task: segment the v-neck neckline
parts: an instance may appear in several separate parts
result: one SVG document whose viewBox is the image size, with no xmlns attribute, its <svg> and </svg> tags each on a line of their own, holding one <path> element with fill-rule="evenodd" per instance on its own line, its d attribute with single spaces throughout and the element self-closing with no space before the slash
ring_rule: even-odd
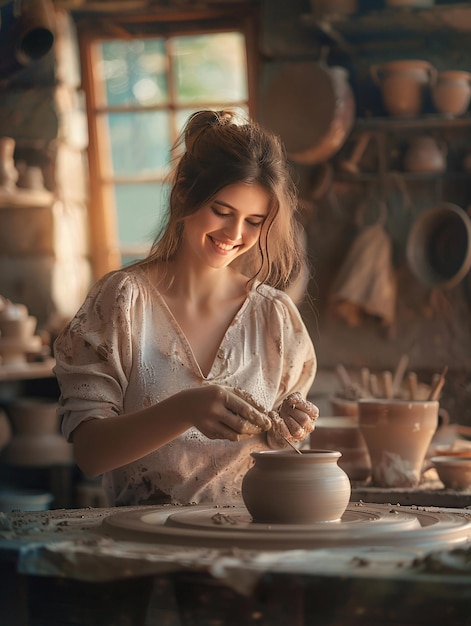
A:
<svg viewBox="0 0 471 626">
<path fill-rule="evenodd" d="M 217 349 L 211 366 L 208 371 L 207 375 L 204 374 L 191 345 L 189 340 L 165 299 L 160 291 L 146 273 L 144 269 L 141 272 L 147 282 L 151 287 L 158 297 L 161 304 L 166 312 L 169 319 L 176 331 L 184 347 L 187 354 L 201 378 L 205 380 L 209 380 L 214 377 L 213 371 L 221 349 L 227 341 L 227 337 L 230 331 L 244 312 L 248 305 L 253 288 L 251 288 L 241 305 L 233 317 L 227 328 Z"/>
</svg>

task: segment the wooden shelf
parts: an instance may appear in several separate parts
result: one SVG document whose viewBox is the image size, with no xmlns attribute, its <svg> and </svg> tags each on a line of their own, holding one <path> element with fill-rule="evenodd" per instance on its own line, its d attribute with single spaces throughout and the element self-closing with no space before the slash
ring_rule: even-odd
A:
<svg viewBox="0 0 471 626">
<path fill-rule="evenodd" d="M 384 179 L 393 179 L 399 177 L 405 181 L 428 182 L 450 180 L 463 181 L 470 181 L 471 174 L 466 172 L 455 172 L 451 171 L 439 172 L 427 172 L 419 173 L 397 170 L 389 170 L 382 174 L 372 171 L 361 171 L 357 173 L 351 173 L 338 170 L 335 175 L 336 180 L 348 182 L 372 182 L 376 181 L 381 177 Z"/>
<path fill-rule="evenodd" d="M 302 20 L 305 25 L 317 34 L 336 44 L 347 52 L 351 53 L 357 48 L 361 48 L 373 41 L 378 41 L 386 39 L 409 39 L 413 36 L 437 35 L 441 33 L 459 33 L 466 34 L 471 32 L 471 5 L 467 3 L 454 3 L 445 5 L 435 5 L 429 8 L 387 8 L 362 14 L 343 16 L 336 14 L 327 14 L 320 16 L 313 14 L 302 15 Z"/>
<path fill-rule="evenodd" d="M 435 114 L 414 117 L 374 117 L 368 118 L 362 117 L 356 118 L 354 130 L 362 132 L 367 131 L 378 131 L 415 130 L 419 131 L 423 130 L 471 128 L 471 115 L 467 114 L 462 116 L 457 117 Z"/>
<path fill-rule="evenodd" d="M 46 190 L 42 191 L 29 190 L 18 188 L 15 191 L 11 192 L 0 188 L 0 209 L 21 208 L 42 207 L 51 206 L 54 200 L 54 195 L 50 192 Z"/>
</svg>

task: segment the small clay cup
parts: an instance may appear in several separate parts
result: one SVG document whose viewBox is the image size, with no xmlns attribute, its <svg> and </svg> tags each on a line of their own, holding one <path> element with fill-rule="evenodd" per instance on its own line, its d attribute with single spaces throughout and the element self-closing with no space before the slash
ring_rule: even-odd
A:
<svg viewBox="0 0 471 626">
<path fill-rule="evenodd" d="M 260 523 L 305 524 L 320 522 L 335 522 L 340 520 L 348 504 L 351 493 L 351 485 L 348 476 L 336 463 L 342 454 L 338 451 L 315 449 L 308 449 L 299 454 L 293 451 L 272 450 L 253 452 L 254 464 L 244 477 L 242 484 L 242 496 L 245 504 L 254 521 Z"/>
<path fill-rule="evenodd" d="M 415 487 L 419 484 L 427 451 L 438 426 L 439 401 L 411 401 L 376 399 L 374 400 L 359 400 L 359 425 L 369 451 L 372 465 L 372 485 L 379 487 L 392 488 L 396 487 L 403 488 Z"/>
<path fill-rule="evenodd" d="M 439 478 L 446 488 L 458 490 L 466 490 L 471 489 L 471 456 L 464 457 L 448 456 L 432 457 L 431 461 L 438 474 Z"/>
</svg>

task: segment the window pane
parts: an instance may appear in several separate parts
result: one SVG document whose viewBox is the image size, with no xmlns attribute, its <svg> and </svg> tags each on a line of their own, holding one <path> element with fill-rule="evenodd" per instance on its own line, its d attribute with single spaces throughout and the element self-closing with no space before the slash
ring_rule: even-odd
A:
<svg viewBox="0 0 471 626">
<path fill-rule="evenodd" d="M 177 102 L 184 104 L 192 102 L 217 102 L 221 101 L 232 102 L 243 101 L 247 99 L 247 87 L 245 41 L 242 33 L 231 33 L 209 34 L 197 36 L 178 37 L 173 39 L 172 54 L 174 58 L 176 81 L 175 90 Z"/>
<path fill-rule="evenodd" d="M 126 251 L 142 248 L 143 252 L 141 256 L 146 255 L 150 247 L 166 218 L 168 202 L 168 185 L 156 183 L 141 183 L 139 184 L 120 184 L 115 186 L 115 196 L 118 220 L 118 228 L 120 249 Z"/>
<path fill-rule="evenodd" d="M 167 59 L 164 39 L 136 39 L 131 41 L 121 40 L 103 42 L 101 46 L 102 52 L 102 63 L 97 69 L 97 79 L 104 82 L 106 93 L 106 101 L 102 105 L 117 106 L 140 104 L 144 106 L 165 103 L 168 99 L 167 68 Z"/>
<path fill-rule="evenodd" d="M 171 143 L 171 135 L 169 119 L 169 112 L 152 112 L 109 114 L 107 116 L 111 147 L 113 171 L 114 175 L 127 175 L 149 173 L 158 173 L 168 165 Z"/>
</svg>

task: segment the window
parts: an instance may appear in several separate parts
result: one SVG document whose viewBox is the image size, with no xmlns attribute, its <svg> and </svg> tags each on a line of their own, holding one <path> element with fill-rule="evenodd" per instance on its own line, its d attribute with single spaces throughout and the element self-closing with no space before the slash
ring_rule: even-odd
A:
<svg viewBox="0 0 471 626">
<path fill-rule="evenodd" d="M 81 39 L 82 61 L 89 125 L 90 206 L 91 244 L 95 277 L 146 255 L 155 236 L 159 223 L 166 218 L 167 196 L 166 180 L 169 170 L 170 149 L 183 125 L 191 113 L 202 108 L 218 109 L 229 106 L 250 114 L 250 71 L 247 29 L 242 26 L 194 29 L 187 31 L 179 25 L 172 30 L 167 22 L 161 34 L 156 23 L 153 33 L 137 34 L 126 38 L 94 35 L 91 39 Z"/>
</svg>

